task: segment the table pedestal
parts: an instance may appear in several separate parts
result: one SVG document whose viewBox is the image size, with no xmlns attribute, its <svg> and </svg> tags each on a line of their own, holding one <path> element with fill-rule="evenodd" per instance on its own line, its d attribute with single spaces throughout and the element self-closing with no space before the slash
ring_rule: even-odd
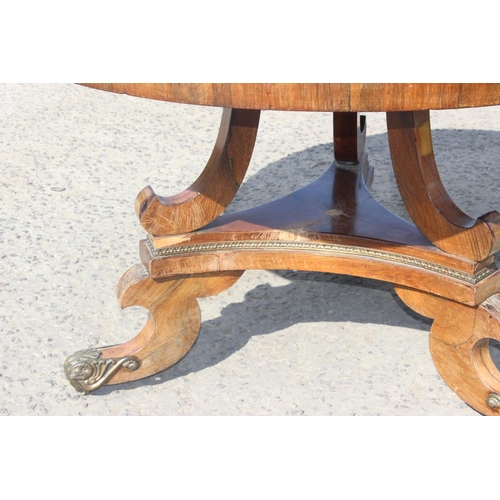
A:
<svg viewBox="0 0 500 500">
<path fill-rule="evenodd" d="M 87 392 L 108 384 L 116 384 L 148 377 L 173 365 L 187 353 L 197 338 L 201 320 L 197 298 L 218 294 L 233 285 L 246 270 L 257 269 L 314 271 L 345 274 L 392 282 L 400 298 L 415 311 L 434 320 L 430 336 L 430 350 L 439 373 L 450 387 L 467 403 L 483 414 L 498 414 L 500 410 L 500 373 L 491 359 L 488 342 L 492 339 L 500 340 L 500 273 L 494 264 L 493 255 L 500 245 L 500 216 L 496 211 L 474 220 L 459 210 L 447 194 L 440 180 L 433 154 L 428 111 L 387 113 L 389 141 L 394 169 L 400 191 L 415 226 L 395 216 L 372 198 L 368 190 L 374 174 L 364 150 L 365 119 L 352 112 L 334 113 L 334 151 L 336 160 L 325 174 L 310 185 L 274 202 L 238 213 L 221 215 L 238 190 L 249 164 L 256 137 L 260 111 L 226 108 L 214 150 L 202 174 L 192 186 L 178 195 L 168 198 L 158 197 L 150 187 L 143 189 L 136 200 L 136 212 L 148 235 L 140 244 L 141 263 L 125 273 L 118 286 L 117 295 L 121 306 L 141 305 L 151 312 L 142 332 L 123 345 L 80 351 L 68 358 L 65 367 L 68 378 L 77 390 Z"/>
</svg>

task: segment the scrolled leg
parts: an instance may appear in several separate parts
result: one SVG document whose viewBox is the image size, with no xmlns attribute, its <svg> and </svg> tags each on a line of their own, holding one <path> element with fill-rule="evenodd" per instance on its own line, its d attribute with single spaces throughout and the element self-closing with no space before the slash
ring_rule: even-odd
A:
<svg viewBox="0 0 500 500">
<path fill-rule="evenodd" d="M 141 306 L 149 310 L 150 315 L 143 329 L 135 338 L 121 345 L 91 349 L 77 352 L 67 359 L 65 365 L 66 375 L 73 386 L 81 392 L 89 392 L 109 384 L 118 384 L 147 377 L 168 368 L 180 360 L 189 350 L 195 342 L 200 328 L 201 320 L 200 309 L 196 299 L 220 293 L 234 284 L 244 272 L 238 271 L 199 274 L 191 276 L 181 276 L 159 281 L 152 280 L 142 265 L 137 265 L 125 273 L 118 286 L 117 293 L 119 302 L 122 308 L 134 305 Z"/>
<path fill-rule="evenodd" d="M 211 223 L 226 209 L 240 187 L 250 162 L 257 134 L 260 115 L 260 110 L 225 109 L 216 143 L 211 156 L 205 168 L 199 177 L 188 189 L 174 196 L 166 197 L 157 196 L 150 186 L 145 187 L 139 194 L 135 203 L 136 214 L 145 230 L 152 235 L 173 235 L 191 232 Z"/>
<path fill-rule="evenodd" d="M 430 335 L 430 349 L 436 368 L 447 384 L 461 399 L 479 412 L 486 415 L 500 415 L 500 372 L 492 360 L 489 348 L 490 339 L 500 341 L 500 294 L 495 294 L 476 307 L 468 306 L 426 293 L 403 287 L 397 286 L 396 291 L 402 300 L 411 308 L 423 315 L 434 319 Z"/>
<path fill-rule="evenodd" d="M 479 262 L 494 254 L 500 247 L 500 214 L 494 210 L 476 219 L 469 216 L 461 211 L 448 194 L 440 178 L 433 150 L 429 111 L 421 111 L 391 112 L 387 114 L 388 137 L 394 171 L 401 195 L 410 216 L 426 238 L 443 251 Z"/>
</svg>

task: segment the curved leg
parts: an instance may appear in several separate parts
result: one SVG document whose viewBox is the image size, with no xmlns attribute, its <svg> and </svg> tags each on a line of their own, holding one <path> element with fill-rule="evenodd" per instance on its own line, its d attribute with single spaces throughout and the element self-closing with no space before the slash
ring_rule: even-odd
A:
<svg viewBox="0 0 500 500">
<path fill-rule="evenodd" d="M 219 132 L 213 152 L 203 172 L 189 188 L 177 195 L 169 197 L 158 197 L 149 185 L 139 193 L 135 203 L 136 212 L 142 225 L 148 233 L 157 236 L 179 234 L 194 231 L 212 222 L 226 209 L 241 185 L 250 161 L 256 138 L 260 114 L 260 110 L 224 109 Z"/>
<path fill-rule="evenodd" d="M 430 241 L 443 251 L 477 261 L 483 260 L 500 248 L 500 213 L 490 212 L 477 219 L 470 218 L 459 209 L 450 198 L 441 181 L 437 168 L 434 156 L 431 133 L 429 111 L 416 111 L 412 112 L 387 112 L 388 138 L 394 170 L 400 192 L 409 214 L 417 226 Z"/>
<path fill-rule="evenodd" d="M 155 374 L 175 364 L 187 353 L 196 340 L 200 327 L 200 309 L 196 299 L 220 293 L 234 284 L 244 272 L 240 271 L 200 274 L 192 277 L 184 276 L 158 281 L 151 279 L 142 265 L 137 265 L 125 273 L 118 286 L 117 293 L 119 302 L 122 308 L 135 305 L 144 307 L 150 311 L 149 319 L 141 332 L 130 341 L 120 345 L 80 351 L 69 357 L 65 363 L 66 376 L 77 390 L 84 392 L 90 392 L 104 385 L 121 383 L 139 379 Z"/>
<path fill-rule="evenodd" d="M 404 287 L 396 286 L 396 291 L 402 300 L 411 308 L 423 315 L 434 319 L 430 336 L 430 349 L 436 368 L 447 384 L 461 399 L 481 413 L 488 415 L 500 415 L 500 372 L 491 359 L 489 348 L 489 339 L 500 341 L 500 294 L 495 294 L 476 307 L 471 307 L 423 292 Z"/>
</svg>

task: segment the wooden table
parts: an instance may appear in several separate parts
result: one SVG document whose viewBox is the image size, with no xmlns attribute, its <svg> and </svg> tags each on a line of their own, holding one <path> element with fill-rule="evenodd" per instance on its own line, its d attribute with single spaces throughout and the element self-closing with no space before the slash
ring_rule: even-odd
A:
<svg viewBox="0 0 500 500">
<path fill-rule="evenodd" d="M 133 339 L 121 345 L 79 351 L 65 361 L 66 376 L 77 390 L 88 392 L 107 384 L 117 384 L 150 376 L 173 365 L 187 353 L 197 338 L 201 320 L 197 298 L 218 294 L 235 283 L 246 269 L 288 269 L 346 274 L 392 282 L 399 297 L 412 309 L 434 320 L 430 335 L 430 351 L 440 375 L 458 396 L 482 414 L 500 414 L 500 373 L 490 357 L 489 339 L 500 341 L 500 274 L 492 257 L 500 246 L 500 216 L 495 210 L 475 219 L 460 211 L 442 185 L 434 157 L 428 110 L 500 105 L 500 84 L 84 84 L 89 87 L 163 101 L 224 107 L 220 129 L 213 152 L 199 178 L 184 191 L 173 197 L 160 197 L 148 186 L 139 193 L 134 208 L 148 236 L 140 244 L 141 263 L 125 273 L 118 285 L 117 296 L 122 307 L 137 305 L 147 308 L 151 314 L 142 331 Z M 274 202 L 238 213 L 222 215 L 241 185 L 254 148 L 261 109 L 333 112 L 335 161 L 328 172 L 310 185 Z M 359 112 L 382 111 L 387 113 L 388 138 L 395 175 L 402 198 L 415 226 L 396 217 L 372 198 L 369 192 L 373 172 L 364 149 L 365 119 Z"/>
</svg>

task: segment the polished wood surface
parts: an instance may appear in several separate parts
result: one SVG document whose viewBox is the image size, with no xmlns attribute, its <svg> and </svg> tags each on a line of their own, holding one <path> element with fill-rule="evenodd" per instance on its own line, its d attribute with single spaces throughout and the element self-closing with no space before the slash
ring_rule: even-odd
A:
<svg viewBox="0 0 500 500">
<path fill-rule="evenodd" d="M 500 104 L 500 84 L 429 83 L 323 83 L 319 84 L 277 83 L 234 83 L 226 84 L 198 83 L 194 84 L 154 83 L 86 83 L 82 85 L 102 90 L 152 99 L 182 103 L 242 109 L 304 111 L 338 111 L 349 112 L 404 111 L 438 109 L 451 109 L 495 105 Z"/>
<path fill-rule="evenodd" d="M 480 262 L 455 256 L 440 250 L 428 241 L 415 226 L 399 218 L 387 210 L 370 195 L 366 182 L 371 176 L 366 154 L 360 163 L 347 169 L 341 164 L 335 163 L 325 174 L 312 184 L 276 201 L 251 209 L 219 217 L 216 221 L 202 229 L 182 236 L 149 237 L 141 245 L 141 259 L 153 279 L 161 279 L 179 275 L 209 272 L 222 272 L 251 269 L 281 269 L 338 273 L 382 280 L 423 290 L 470 305 L 477 305 L 491 295 L 491 290 L 500 287 L 500 275 L 496 273 L 474 284 L 474 278 L 489 270 L 493 263 L 493 257 Z"/>
<path fill-rule="evenodd" d="M 444 251 L 478 261 L 483 260 L 497 251 L 500 246 L 500 215 L 497 211 L 490 212 L 477 219 L 470 217 L 459 209 L 447 193 L 440 178 L 433 151 L 429 111 L 419 111 L 415 112 L 387 112 L 388 137 L 394 171 L 402 198 L 412 219 L 426 237 Z"/>
<path fill-rule="evenodd" d="M 500 245 L 500 216 L 495 210 L 475 219 L 462 212 L 447 193 L 440 178 L 433 151 L 429 110 L 500 104 L 500 84 L 86 84 L 99 89 L 162 100 L 225 107 L 215 148 L 197 182 L 173 198 L 157 196 L 150 186 L 143 189 L 136 200 L 136 212 L 148 235 L 140 243 L 141 264 L 126 272 L 117 289 L 121 306 L 142 305 L 152 313 L 140 335 L 125 344 L 86 351 L 69 357 L 65 365 L 68 378 L 78 390 L 91 391 L 105 384 L 120 383 L 149 376 L 179 361 L 195 342 L 201 320 L 196 298 L 216 294 L 232 285 L 246 269 L 288 269 L 346 274 L 391 282 L 404 303 L 419 313 L 434 319 L 430 340 L 431 353 L 439 373 L 457 395 L 482 414 L 500 415 L 500 372 L 489 355 L 489 339 L 500 340 L 500 275 L 493 258 Z M 317 181 L 281 199 L 237 213 L 223 214 L 238 189 L 248 168 L 255 142 L 261 109 L 333 111 L 333 145 L 335 162 Z M 375 200 L 368 191 L 374 174 L 365 151 L 366 120 L 358 111 L 386 111 L 391 158 L 400 193 L 414 224 L 396 217 Z"/>
<path fill-rule="evenodd" d="M 487 402 L 492 398 L 494 403 L 500 402 L 497 396 L 500 392 L 500 372 L 493 362 L 489 348 L 490 339 L 500 341 L 500 293 L 493 294 L 477 307 L 471 307 L 457 302 L 444 299 L 428 293 L 396 285 L 395 289 L 398 295 L 410 308 L 423 315 L 434 320 L 430 334 L 430 351 L 438 371 L 449 387 L 463 400 L 478 411 L 486 415 L 499 415 L 500 408 Z"/>
<path fill-rule="evenodd" d="M 195 182 L 184 191 L 177 195 L 169 197 L 157 196 L 149 185 L 139 193 L 135 203 L 136 214 L 145 230 L 154 235 L 183 233 L 195 230 L 211 222 L 222 213 L 229 204 L 240 187 L 250 162 L 258 130 L 260 111 L 254 110 L 224 109 L 220 129 L 212 154 L 204 170 Z"/>
<path fill-rule="evenodd" d="M 366 136 L 366 117 L 358 113 L 342 112 L 336 112 L 333 114 L 334 122 L 334 157 L 340 163 L 356 163 L 360 162 L 363 156 Z"/>
<path fill-rule="evenodd" d="M 117 295 L 120 306 L 124 308 L 133 305 L 144 307 L 150 313 L 147 323 L 139 334 L 131 340 L 123 344 L 102 349 L 103 358 L 120 358 L 133 356 L 137 360 L 139 367 L 133 371 L 121 370 L 115 374 L 109 383 L 114 384 L 140 379 L 157 373 L 173 365 L 187 353 L 197 339 L 201 321 L 200 309 L 196 298 L 206 297 L 220 293 L 234 284 L 243 272 L 215 273 L 217 274 L 204 273 L 190 277 L 184 276 L 159 282 L 149 278 L 142 265 L 136 265 L 126 272 L 118 284 Z"/>
</svg>

